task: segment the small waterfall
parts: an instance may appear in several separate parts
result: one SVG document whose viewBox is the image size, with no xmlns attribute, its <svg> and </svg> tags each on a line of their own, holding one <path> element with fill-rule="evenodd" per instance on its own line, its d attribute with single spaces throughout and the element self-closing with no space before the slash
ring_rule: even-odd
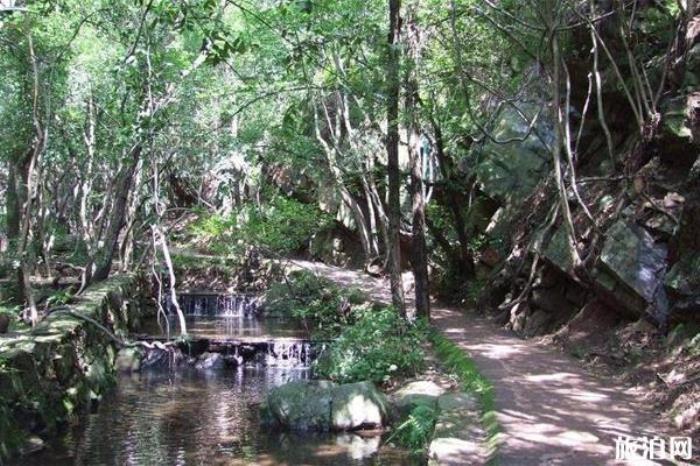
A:
<svg viewBox="0 0 700 466">
<path fill-rule="evenodd" d="M 265 364 L 269 367 L 300 368 L 309 368 L 314 359 L 315 354 L 310 343 L 301 341 L 274 341 L 267 344 L 267 351 L 265 355 Z"/>
<path fill-rule="evenodd" d="M 239 294 L 192 293 L 183 293 L 178 295 L 178 302 L 185 315 L 190 316 L 235 317 L 253 317 L 257 312 L 259 307 L 260 297 L 255 295 Z M 174 312 L 172 304 L 168 298 L 166 302 L 166 307 L 170 313 Z"/>
</svg>

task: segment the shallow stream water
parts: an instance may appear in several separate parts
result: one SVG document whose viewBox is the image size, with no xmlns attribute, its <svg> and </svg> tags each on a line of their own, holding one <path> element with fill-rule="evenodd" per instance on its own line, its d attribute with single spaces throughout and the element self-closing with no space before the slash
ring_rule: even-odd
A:
<svg viewBox="0 0 700 466">
<path fill-rule="evenodd" d="M 21 459 L 21 465 L 332 465 L 409 465 L 422 463 L 406 452 L 382 445 L 382 436 L 365 436 L 357 434 L 298 434 L 272 431 L 260 426 L 257 408 L 271 387 L 311 376 L 308 369 L 257 366 L 229 367 L 215 371 L 204 371 L 188 367 L 162 371 L 146 371 L 140 374 L 120 375 L 116 389 L 100 402 L 95 412 L 84 416 L 78 426 L 68 430 L 64 435 L 51 441 L 44 451 Z M 255 321 L 224 317 L 192 321 L 193 330 L 210 337 L 267 336 L 299 336 L 299 327 L 278 321 Z"/>
</svg>

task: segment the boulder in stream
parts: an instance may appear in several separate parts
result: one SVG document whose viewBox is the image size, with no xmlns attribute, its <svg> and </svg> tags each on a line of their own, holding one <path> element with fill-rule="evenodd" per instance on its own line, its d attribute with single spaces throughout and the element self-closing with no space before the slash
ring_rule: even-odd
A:
<svg viewBox="0 0 700 466">
<path fill-rule="evenodd" d="M 388 419 L 388 400 L 371 382 L 363 382 L 339 385 L 329 381 L 306 381 L 291 382 L 271 390 L 266 400 L 261 407 L 261 417 L 264 424 L 295 431 L 351 431 L 370 428 L 382 428 Z"/>
<path fill-rule="evenodd" d="M 340 385 L 333 390 L 331 413 L 332 430 L 341 431 L 350 431 L 365 428 L 381 428 L 387 418 L 388 402 L 384 394 L 378 390 L 373 383 L 367 381 Z"/>
<path fill-rule="evenodd" d="M 310 381 L 306 380 L 291 382 L 272 389 L 262 407 L 262 423 L 296 431 L 329 431 L 331 424 L 331 404 L 333 397 L 333 392 L 337 385 L 329 381 Z"/>
</svg>

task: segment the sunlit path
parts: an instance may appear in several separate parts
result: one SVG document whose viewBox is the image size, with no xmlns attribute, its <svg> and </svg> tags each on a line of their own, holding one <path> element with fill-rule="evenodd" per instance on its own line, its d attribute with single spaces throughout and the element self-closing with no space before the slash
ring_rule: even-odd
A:
<svg viewBox="0 0 700 466">
<path fill-rule="evenodd" d="M 481 371 L 494 385 L 497 416 L 502 429 L 498 458 L 503 465 L 565 464 L 570 465 L 623 464 L 615 461 L 615 439 L 619 436 L 665 436 L 664 428 L 657 424 L 654 413 L 639 401 L 641 397 L 622 387 L 611 385 L 580 368 L 575 360 L 531 341 L 523 340 L 497 328 L 483 317 L 436 305 L 432 311 L 434 325 L 472 356 Z M 369 293 L 379 301 L 390 302 L 388 281 L 370 277 L 362 273 L 316 263 L 296 261 L 298 266 L 310 269 L 345 286 L 355 286 Z M 656 464 L 640 458 L 636 464 Z M 406 274 L 406 282 L 410 282 L 410 275 Z"/>
</svg>

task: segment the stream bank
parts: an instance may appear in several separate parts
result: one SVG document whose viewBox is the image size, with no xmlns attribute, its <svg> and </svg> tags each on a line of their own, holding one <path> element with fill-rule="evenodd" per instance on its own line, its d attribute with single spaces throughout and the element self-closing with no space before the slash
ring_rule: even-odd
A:
<svg viewBox="0 0 700 466">
<path fill-rule="evenodd" d="M 66 424 L 76 419 L 77 415 L 96 405 L 115 383 L 116 375 L 114 363 L 118 348 L 115 339 L 94 323 L 99 323 L 121 338 L 126 336 L 146 312 L 140 297 L 145 296 L 142 282 L 134 275 L 119 275 L 89 288 L 71 306 L 72 314 L 57 311 L 47 316 L 43 322 L 31 331 L 17 332 L 0 336 L 0 458 L 42 447 L 41 437 L 54 435 Z"/>
</svg>

